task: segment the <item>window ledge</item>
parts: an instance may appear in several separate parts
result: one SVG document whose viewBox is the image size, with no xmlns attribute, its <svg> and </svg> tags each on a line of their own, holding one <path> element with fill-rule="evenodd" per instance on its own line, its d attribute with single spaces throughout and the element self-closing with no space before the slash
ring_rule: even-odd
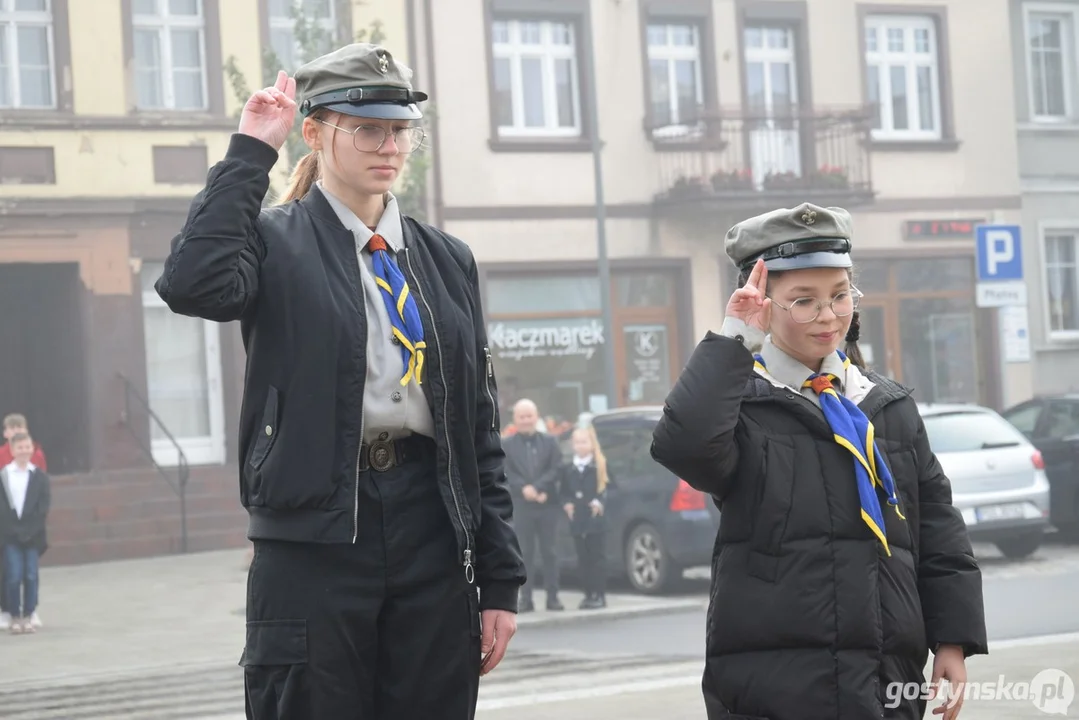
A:
<svg viewBox="0 0 1079 720">
<path fill-rule="evenodd" d="M 870 150 L 876 152 L 956 152 L 962 143 L 957 139 L 921 140 L 911 140 L 901 139 L 891 140 L 883 139 L 871 139 L 868 144 Z"/>
<path fill-rule="evenodd" d="M 1079 122 L 1072 120 L 1064 122 L 1052 122 L 1048 121 L 1042 122 L 1037 121 L 1021 123 L 1017 126 L 1018 132 L 1026 134 L 1057 134 L 1074 135 L 1079 134 Z"/>
<path fill-rule="evenodd" d="M 488 145 L 491 151 L 498 153 L 587 153 L 592 151 L 592 145 L 590 140 L 583 138 L 538 138 L 515 137 L 511 138 L 489 138 Z"/>
<path fill-rule="evenodd" d="M 0 129 L 71 130 L 138 130 L 142 129 L 151 130 L 176 128 L 212 131 L 219 130 L 236 130 L 237 118 L 211 114 L 205 111 L 177 112 L 170 113 L 137 111 L 124 115 L 78 115 L 64 111 L 25 111 L 5 111 L 0 119 Z"/>
</svg>

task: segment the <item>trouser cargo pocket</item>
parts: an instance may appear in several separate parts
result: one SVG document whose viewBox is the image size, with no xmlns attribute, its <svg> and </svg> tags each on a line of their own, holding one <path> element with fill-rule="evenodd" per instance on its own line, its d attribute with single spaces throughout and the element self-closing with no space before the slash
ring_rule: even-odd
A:
<svg viewBox="0 0 1079 720">
<path fill-rule="evenodd" d="M 246 628 L 246 645 L 239 664 L 244 668 L 245 696 L 247 720 L 299 720 L 309 717 L 310 702 L 307 679 L 307 664 L 308 660 L 306 620 L 289 620 L 249 621 Z"/>
</svg>

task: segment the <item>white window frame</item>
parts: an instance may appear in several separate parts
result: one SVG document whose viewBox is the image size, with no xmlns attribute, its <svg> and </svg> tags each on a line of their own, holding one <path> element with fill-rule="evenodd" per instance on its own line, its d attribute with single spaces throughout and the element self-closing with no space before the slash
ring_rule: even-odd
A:
<svg viewBox="0 0 1079 720">
<path fill-rule="evenodd" d="M 269 28 L 272 36 L 273 31 L 287 30 L 292 34 L 293 44 L 293 56 L 298 58 L 301 48 L 295 37 L 295 19 L 291 16 L 268 15 Z M 330 14 L 328 18 L 319 18 L 316 23 L 319 29 L 334 37 L 337 31 L 337 3 L 333 0 L 328 3 Z M 289 0 L 291 6 L 302 5 L 303 0 Z M 272 41 L 267 39 L 271 49 L 276 52 L 272 45 Z"/>
<path fill-rule="evenodd" d="M 864 36 L 871 28 L 877 33 L 877 51 L 870 51 L 867 43 L 864 61 L 868 75 L 876 67 L 882 127 L 871 132 L 874 140 L 939 140 L 943 138 L 942 113 L 943 100 L 940 81 L 940 60 L 941 40 L 934 17 L 925 15 L 868 15 L 862 30 Z M 935 129 L 930 131 L 915 129 L 920 123 L 920 111 L 916 69 L 926 66 L 920 55 L 913 52 L 913 33 L 917 29 L 928 30 L 929 45 L 931 92 L 935 100 L 932 119 Z M 891 98 L 891 78 L 887 68 L 901 64 L 907 69 L 908 129 L 895 131 Z M 889 52 L 887 46 L 887 28 L 902 28 L 906 36 L 905 46 L 912 48 L 902 53 Z"/>
<path fill-rule="evenodd" d="M 57 98 L 54 32 L 54 22 L 52 12 L 52 0 L 46 0 L 46 11 L 14 11 L 15 0 L 0 0 L 0 22 L 7 39 L 7 57 L 3 58 L 8 74 L 7 80 L 11 95 L 11 105 L 0 104 L 0 109 L 55 109 L 57 105 Z M 28 105 L 21 102 L 21 85 L 17 30 L 18 26 L 45 27 L 47 42 L 49 93 L 49 102 L 45 105 Z"/>
<path fill-rule="evenodd" d="M 163 105 L 151 107 L 141 105 L 135 88 L 135 103 L 138 110 L 151 111 L 206 112 L 209 108 L 209 99 L 206 44 L 206 18 L 203 0 L 197 0 L 198 15 L 194 16 L 174 16 L 170 14 L 168 0 L 154 0 L 158 11 L 158 15 L 141 15 L 132 10 L 132 20 L 133 32 L 140 30 L 152 30 L 158 33 L 161 50 L 161 68 L 158 80 L 161 84 Z M 203 104 L 199 107 L 176 108 L 171 39 L 172 29 L 198 30 L 199 40 L 200 72 Z"/>
<path fill-rule="evenodd" d="M 222 362 L 220 346 L 220 325 L 214 321 L 202 320 L 204 341 L 209 429 L 209 435 L 190 437 L 175 437 L 189 465 L 203 465 L 224 464 L 226 460 L 226 447 L 224 405 L 222 385 Z M 149 417 L 151 436 L 151 450 L 154 461 L 162 467 L 175 467 L 180 462 L 176 447 L 169 439 L 152 439 L 152 426 L 157 422 Z M 145 310 L 167 308 L 166 304 L 157 293 L 151 290 L 142 292 L 143 316 L 142 320 L 145 324 Z M 150 271 L 151 264 L 146 262 L 141 271 L 145 273 Z M 144 357 L 147 366 L 147 381 L 149 384 L 149 371 L 148 358 Z M 151 402 L 148 391 L 147 402 Z M 158 269 L 159 263 L 152 266 Z M 171 433 L 174 428 L 167 428 Z"/>
<path fill-rule="evenodd" d="M 1075 92 L 1074 86 L 1075 78 L 1073 65 L 1079 58 L 1079 10 L 1076 6 L 1054 3 L 1024 3 L 1023 8 L 1023 43 L 1028 99 L 1028 114 L 1031 122 L 1041 124 L 1057 124 L 1074 122 Z M 1059 15 L 1070 15 L 1072 34 L 1062 33 L 1063 51 L 1065 55 L 1063 65 L 1064 116 L 1035 114 L 1035 94 L 1032 49 L 1030 45 L 1030 34 L 1031 16 L 1036 14 Z"/>
<path fill-rule="evenodd" d="M 647 100 L 650 108 L 653 89 L 651 85 L 651 62 L 662 61 L 667 64 L 668 101 L 671 112 L 671 123 L 653 129 L 653 135 L 682 134 L 691 128 L 681 117 L 686 109 L 679 106 L 678 91 L 675 66 L 677 61 L 693 61 L 695 65 L 695 100 L 698 107 L 704 105 L 703 56 L 700 25 L 692 22 L 650 21 L 646 27 L 645 34 L 647 46 L 646 53 L 648 63 L 649 93 Z M 692 31 L 693 44 L 689 46 L 676 45 L 670 42 L 672 28 L 688 28 Z M 665 45 L 654 45 L 651 41 L 651 31 L 655 28 L 662 28 L 665 33 Z"/>
<path fill-rule="evenodd" d="M 514 125 L 498 125 L 499 137 L 551 137 L 555 138 L 578 137 L 582 136 L 582 101 L 579 77 L 580 58 L 579 34 L 577 24 L 567 19 L 536 20 L 500 17 L 493 22 L 506 24 L 510 41 L 503 43 L 492 42 L 492 55 L 494 59 L 504 59 L 510 62 L 510 83 Z M 522 58 L 539 58 L 542 63 L 545 125 L 541 127 L 528 127 L 524 125 L 524 104 L 522 86 L 521 62 Z M 554 60 L 570 60 L 573 106 L 573 127 L 559 127 L 558 122 L 557 91 L 554 66 Z M 541 42 L 537 45 L 523 45 L 520 41 L 521 24 L 534 22 L 541 24 Z M 552 25 L 564 25 L 569 29 L 570 45 L 556 45 L 550 41 Z"/>
<path fill-rule="evenodd" d="M 1079 328 L 1072 330 L 1054 330 L 1052 326 L 1052 320 L 1047 245 L 1048 236 L 1060 234 L 1071 234 L 1075 243 L 1079 246 L 1079 219 L 1061 219 L 1039 221 L 1038 228 L 1041 273 L 1042 279 L 1043 320 L 1047 339 L 1051 342 L 1073 343 L 1079 340 Z M 1079 268 L 1077 268 L 1075 281 L 1079 284 Z M 1077 262 L 1079 262 L 1079 247 L 1077 247 Z"/>
</svg>

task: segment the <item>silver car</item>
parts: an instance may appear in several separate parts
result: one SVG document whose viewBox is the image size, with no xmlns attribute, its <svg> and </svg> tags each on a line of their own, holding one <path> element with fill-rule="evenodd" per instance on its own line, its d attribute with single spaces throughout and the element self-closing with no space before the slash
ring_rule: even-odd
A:
<svg viewBox="0 0 1079 720">
<path fill-rule="evenodd" d="M 1034 553 L 1042 543 L 1046 532 L 1051 529 L 1049 518 L 1049 486 L 1040 452 L 1017 430 L 993 410 L 976 405 L 958 404 L 921 404 L 919 408 L 926 428 L 930 444 L 952 485 L 953 505 L 961 511 L 972 541 L 993 543 L 1008 558 L 1024 558 Z"/>
</svg>

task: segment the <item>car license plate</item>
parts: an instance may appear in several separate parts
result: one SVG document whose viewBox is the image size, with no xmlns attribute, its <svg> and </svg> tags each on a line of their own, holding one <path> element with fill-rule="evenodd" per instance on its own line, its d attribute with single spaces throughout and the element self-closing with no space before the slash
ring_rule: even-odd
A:
<svg viewBox="0 0 1079 720">
<path fill-rule="evenodd" d="M 981 507 L 976 510 L 976 515 L 978 522 L 1020 519 L 1024 517 L 1024 505 L 1020 503 L 1015 503 L 1011 504 L 1004 504 Z"/>
</svg>

